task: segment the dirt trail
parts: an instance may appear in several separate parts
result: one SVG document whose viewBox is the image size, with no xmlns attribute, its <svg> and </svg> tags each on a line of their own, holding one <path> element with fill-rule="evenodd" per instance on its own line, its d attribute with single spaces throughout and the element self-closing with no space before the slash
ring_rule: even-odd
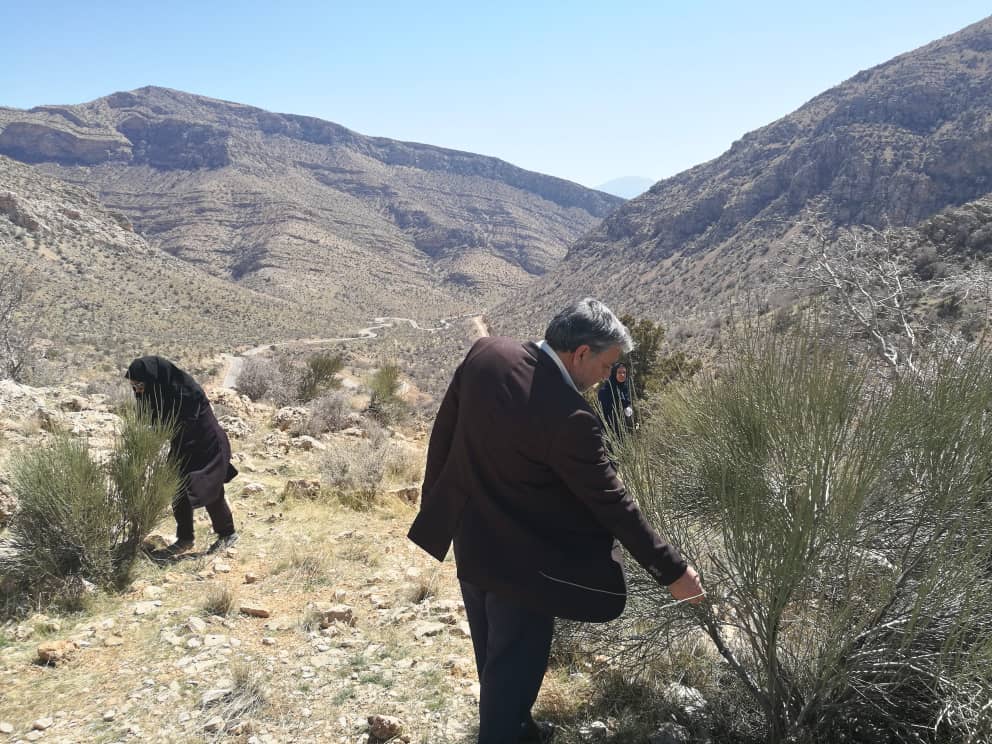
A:
<svg viewBox="0 0 992 744">
<path fill-rule="evenodd" d="M 415 319 L 392 316 L 377 316 L 373 318 L 373 324 L 357 331 L 351 336 L 323 338 L 307 338 L 260 345 L 243 352 L 239 355 L 223 354 L 225 364 L 221 387 L 234 388 L 243 369 L 245 358 L 256 356 L 272 349 L 284 347 L 302 347 L 345 342 L 371 340 L 380 337 L 376 331 L 393 327 L 399 323 L 409 324 L 413 329 L 425 332 L 436 332 L 449 329 L 452 322 L 468 318 L 472 319 L 474 325 L 480 336 L 489 336 L 488 330 L 482 320 L 483 316 L 467 314 L 439 320 L 435 327 L 422 327 Z"/>
</svg>

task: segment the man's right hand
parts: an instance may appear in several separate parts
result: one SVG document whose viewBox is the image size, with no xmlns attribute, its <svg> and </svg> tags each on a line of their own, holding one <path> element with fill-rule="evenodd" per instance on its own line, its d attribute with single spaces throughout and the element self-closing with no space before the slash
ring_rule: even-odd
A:
<svg viewBox="0 0 992 744">
<path fill-rule="evenodd" d="M 686 569 L 685 573 L 677 580 L 667 587 L 675 600 L 682 601 L 686 601 L 691 604 L 695 605 L 700 603 L 705 595 L 697 572 L 690 564 Z"/>
</svg>

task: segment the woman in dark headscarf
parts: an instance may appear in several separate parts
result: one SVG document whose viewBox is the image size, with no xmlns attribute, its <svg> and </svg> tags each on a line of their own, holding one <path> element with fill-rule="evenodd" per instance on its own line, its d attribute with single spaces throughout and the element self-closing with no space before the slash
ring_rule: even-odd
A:
<svg viewBox="0 0 992 744">
<path fill-rule="evenodd" d="M 164 557 L 178 555 L 192 549 L 194 542 L 193 508 L 202 506 L 206 508 L 217 538 L 207 551 L 211 553 L 234 544 L 238 537 L 234 527 L 233 516 L 224 495 L 224 484 L 237 476 L 237 470 L 230 464 L 231 450 L 227 435 L 219 424 L 204 392 L 191 376 L 166 359 L 156 356 L 144 356 L 132 361 L 125 375 L 131 385 L 139 405 L 150 413 L 153 421 L 172 421 L 175 428 L 171 443 L 170 455 L 177 459 L 183 479 L 183 487 L 174 497 L 172 506 L 177 525 L 176 542 L 159 552 Z"/>
<path fill-rule="evenodd" d="M 627 374 L 627 366 L 623 363 L 617 363 L 612 366 L 610 377 L 603 383 L 598 392 L 598 398 L 603 411 L 603 416 L 606 423 L 619 438 L 633 430 L 633 412 L 630 385 Z"/>
</svg>

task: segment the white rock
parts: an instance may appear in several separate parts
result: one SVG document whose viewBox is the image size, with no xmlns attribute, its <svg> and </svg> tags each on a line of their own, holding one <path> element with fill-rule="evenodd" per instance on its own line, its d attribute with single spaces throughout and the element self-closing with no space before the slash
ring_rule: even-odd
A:
<svg viewBox="0 0 992 744">
<path fill-rule="evenodd" d="M 421 622 L 414 627 L 413 632 L 416 639 L 419 640 L 441 634 L 447 626 L 439 622 Z"/>
<path fill-rule="evenodd" d="M 146 601 L 137 603 L 134 607 L 134 614 L 139 616 L 157 613 L 156 612 L 161 604 L 161 602 L 157 600 L 155 601 Z"/>
<path fill-rule="evenodd" d="M 589 724 L 579 727 L 579 736 L 585 741 L 601 741 L 605 739 L 609 733 L 607 725 L 601 721 L 594 721 Z"/>
</svg>

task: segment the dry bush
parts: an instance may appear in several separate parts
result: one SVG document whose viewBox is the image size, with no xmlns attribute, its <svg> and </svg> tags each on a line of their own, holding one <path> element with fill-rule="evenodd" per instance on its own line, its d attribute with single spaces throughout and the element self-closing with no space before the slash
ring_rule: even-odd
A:
<svg viewBox="0 0 992 744">
<path fill-rule="evenodd" d="M 244 360 L 244 365 L 238 378 L 236 388 L 238 392 L 248 396 L 252 400 L 273 399 L 278 396 L 285 386 L 282 372 L 278 364 L 271 360 L 255 356 L 250 356 Z"/>
<path fill-rule="evenodd" d="M 340 392 L 333 392 L 323 395 L 309 404 L 310 416 L 299 433 L 306 434 L 318 438 L 322 433 L 337 431 L 346 427 L 349 423 L 349 416 L 351 409 L 348 395 Z"/>
<path fill-rule="evenodd" d="M 356 543 L 351 543 L 338 550 L 336 554 L 339 558 L 360 564 L 368 568 L 377 568 L 380 564 L 380 560 L 377 554 L 371 549 L 364 545 Z"/>
<path fill-rule="evenodd" d="M 423 453 L 395 443 L 391 443 L 387 448 L 385 468 L 385 475 L 397 482 L 408 484 L 421 482 L 425 463 Z"/>
<path fill-rule="evenodd" d="M 258 661 L 250 659 L 233 659 L 229 668 L 232 685 L 230 693 L 216 702 L 220 709 L 218 713 L 228 722 L 257 712 L 265 706 L 269 696 L 269 685 L 262 666 Z"/>
<path fill-rule="evenodd" d="M 370 399 L 366 412 L 370 418 L 383 425 L 400 421 L 409 413 L 409 407 L 399 396 L 401 385 L 400 377 L 401 371 L 398 365 L 393 362 L 388 362 L 381 365 L 379 369 L 374 373 L 369 383 Z"/>
<path fill-rule="evenodd" d="M 344 366 L 344 357 L 339 354 L 331 354 L 321 353 L 310 356 L 306 361 L 305 365 L 299 376 L 297 391 L 297 397 L 299 401 L 305 403 L 311 401 L 328 389 L 340 386 L 340 381 L 336 376 Z"/>
<path fill-rule="evenodd" d="M 410 603 L 419 604 L 438 595 L 438 586 L 440 578 L 440 573 L 437 569 L 433 569 L 426 577 L 421 577 L 407 587 L 406 598 Z"/>
<path fill-rule="evenodd" d="M 223 617 L 229 615 L 234 609 L 237 603 L 237 592 L 228 582 L 218 582 L 209 586 L 203 598 L 202 605 L 202 609 L 209 614 Z"/>
<path fill-rule="evenodd" d="M 24 380 L 37 356 L 34 344 L 36 333 L 38 308 L 35 304 L 30 270 L 25 266 L 6 262 L 0 263 L 0 379 L 9 378 L 19 382 Z"/>
<path fill-rule="evenodd" d="M 121 374 L 108 377 L 104 377 L 88 382 L 83 391 L 88 396 L 98 395 L 104 397 L 109 408 L 113 411 L 119 413 L 129 408 L 134 402 L 134 396 L 130 386 Z"/>
<path fill-rule="evenodd" d="M 309 589 L 329 583 L 331 574 L 327 552 L 317 546 L 294 543 L 287 555 L 276 563 L 272 570 L 273 575 L 289 575 L 284 577 L 293 583 L 300 583 L 304 588 Z"/>
<path fill-rule="evenodd" d="M 323 459 L 322 470 L 324 483 L 348 506 L 362 510 L 371 508 L 380 491 L 385 473 L 390 444 L 387 435 L 373 430 L 368 439 L 359 440 L 347 447 L 338 447 L 329 450 Z"/>
</svg>

